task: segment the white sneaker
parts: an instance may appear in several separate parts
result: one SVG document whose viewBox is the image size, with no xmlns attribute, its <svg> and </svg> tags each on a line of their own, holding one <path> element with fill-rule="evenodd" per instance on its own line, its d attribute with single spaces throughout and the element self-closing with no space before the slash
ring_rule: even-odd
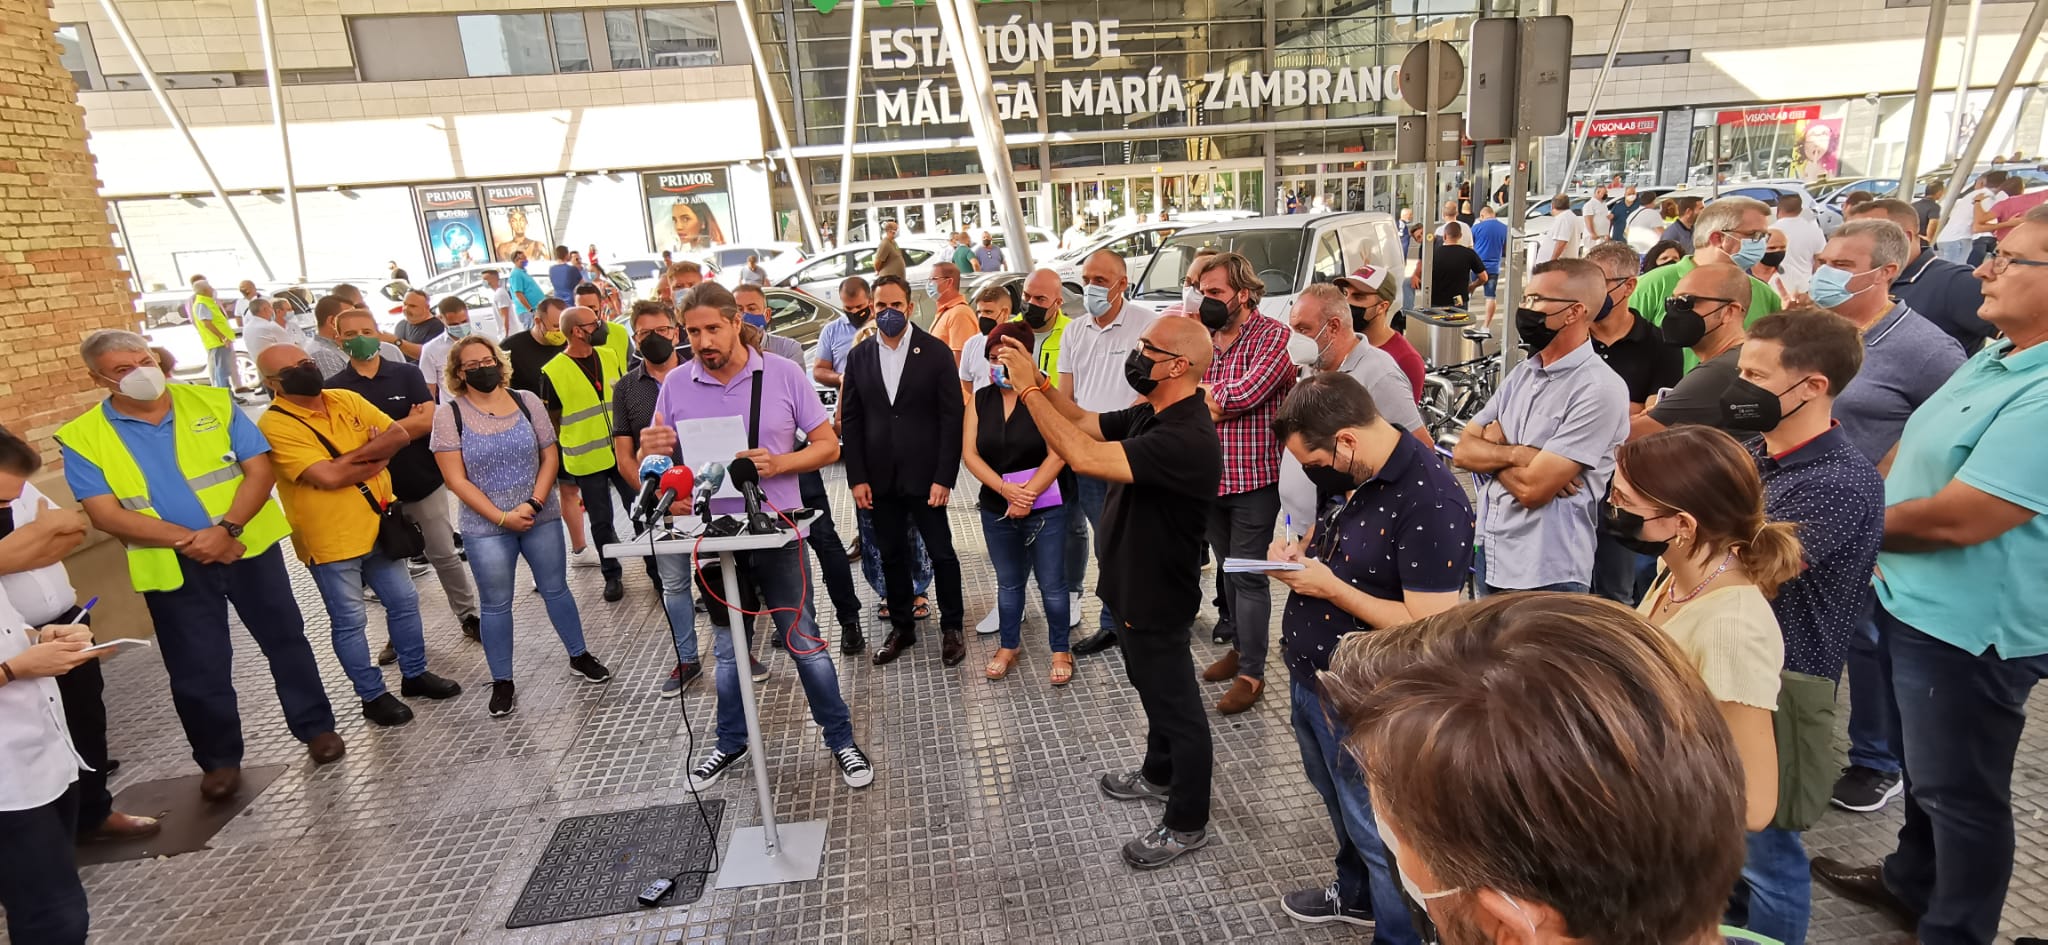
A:
<svg viewBox="0 0 2048 945">
<path fill-rule="evenodd" d="M 601 559 L 594 549 L 588 546 L 578 551 L 572 551 L 568 557 L 569 563 L 572 567 L 587 568 L 596 568 L 601 566 Z"/>
<path fill-rule="evenodd" d="M 977 624 L 975 629 L 978 634 L 986 635 L 998 633 L 1000 629 L 1000 616 L 998 608 L 992 608 L 984 618 Z"/>
<path fill-rule="evenodd" d="M 1070 629 L 1078 629 L 1083 623 L 1082 601 L 1082 594 L 1072 591 L 1069 595 L 1070 619 Z"/>
</svg>

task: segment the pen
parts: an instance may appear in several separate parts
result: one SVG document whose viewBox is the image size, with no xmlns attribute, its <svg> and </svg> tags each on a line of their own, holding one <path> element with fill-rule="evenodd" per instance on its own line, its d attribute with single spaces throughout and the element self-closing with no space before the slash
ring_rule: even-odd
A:
<svg viewBox="0 0 2048 945">
<path fill-rule="evenodd" d="M 94 596 L 85 603 L 80 609 L 78 617 L 83 618 L 98 602 L 100 598 L 98 596 Z"/>
</svg>

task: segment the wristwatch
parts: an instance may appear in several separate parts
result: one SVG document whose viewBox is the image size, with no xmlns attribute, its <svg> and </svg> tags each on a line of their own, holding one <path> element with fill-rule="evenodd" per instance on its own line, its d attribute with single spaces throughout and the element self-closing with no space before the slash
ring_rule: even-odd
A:
<svg viewBox="0 0 2048 945">
<path fill-rule="evenodd" d="M 526 501 L 527 505 L 531 506 L 537 515 L 545 511 L 545 506 L 543 502 L 530 497 Z"/>
<path fill-rule="evenodd" d="M 242 535 L 244 530 L 244 526 L 225 520 L 215 523 L 223 528 L 230 537 L 238 540 Z"/>
</svg>

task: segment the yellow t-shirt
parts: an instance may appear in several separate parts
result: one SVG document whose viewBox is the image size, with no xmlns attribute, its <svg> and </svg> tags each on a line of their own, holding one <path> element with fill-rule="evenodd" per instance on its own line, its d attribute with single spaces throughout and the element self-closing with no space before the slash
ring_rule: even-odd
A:
<svg viewBox="0 0 2048 945">
<path fill-rule="evenodd" d="M 1697 670 L 1715 699 L 1776 712 L 1781 674 L 1784 666 L 1783 635 L 1767 600 L 1754 584 L 1718 588 L 1686 603 L 1660 627 L 1677 644 Z M 1647 620 L 1669 585 L 1668 571 L 1654 584 L 1638 609 Z"/>
<path fill-rule="evenodd" d="M 324 412 L 311 412 L 280 400 L 260 416 L 257 426 L 269 441 L 279 496 L 293 533 L 293 544 L 303 562 L 324 564 L 362 556 L 374 549 L 379 517 L 355 486 L 324 490 L 299 481 L 306 469 L 334 456 L 308 428 L 308 423 L 343 455 L 360 447 L 393 423 L 387 415 L 352 390 L 323 390 Z M 363 483 L 380 503 L 388 505 L 393 498 L 389 471 L 381 471 Z"/>
</svg>

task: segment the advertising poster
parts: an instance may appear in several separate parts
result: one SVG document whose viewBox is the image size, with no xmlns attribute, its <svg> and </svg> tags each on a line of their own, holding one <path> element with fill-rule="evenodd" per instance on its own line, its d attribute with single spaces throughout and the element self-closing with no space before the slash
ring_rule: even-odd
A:
<svg viewBox="0 0 2048 945">
<path fill-rule="evenodd" d="M 645 173 L 642 177 L 653 247 L 657 251 L 689 252 L 728 242 L 733 229 L 732 203 L 725 169 L 715 168 Z"/>
<path fill-rule="evenodd" d="M 1841 123 L 1840 119 L 1811 119 L 1794 123 L 1794 151 L 1789 169 L 1790 177 L 1808 181 L 1835 176 L 1839 169 Z"/>
<path fill-rule="evenodd" d="M 488 223 L 493 259 L 509 262 L 514 252 L 524 252 L 530 260 L 548 260 L 552 258 L 552 244 L 543 212 L 539 186 L 536 182 L 510 184 L 490 184 L 482 186 L 485 212 Z"/>
<path fill-rule="evenodd" d="M 486 239 L 482 213 L 474 187 L 423 187 L 415 189 L 415 197 L 427 243 L 429 263 L 435 273 L 483 263 L 491 259 L 491 249 Z"/>
<path fill-rule="evenodd" d="M 1732 172 L 1735 177 L 1769 177 L 1784 176 L 1813 181 L 1836 174 L 1839 170 L 1842 120 L 1821 118 L 1822 106 L 1816 104 L 1764 106 L 1718 112 L 1717 119 L 1723 135 L 1721 162 L 1725 173 Z"/>
</svg>

